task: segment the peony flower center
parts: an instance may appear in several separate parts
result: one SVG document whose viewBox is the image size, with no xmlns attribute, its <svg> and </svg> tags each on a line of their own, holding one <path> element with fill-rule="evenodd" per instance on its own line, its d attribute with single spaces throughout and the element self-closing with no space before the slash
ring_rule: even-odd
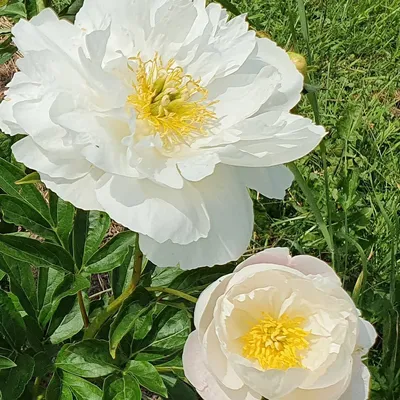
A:
<svg viewBox="0 0 400 400">
<path fill-rule="evenodd" d="M 216 117 L 211 107 L 215 102 L 207 102 L 208 91 L 200 85 L 200 80 L 194 80 L 190 75 L 186 75 L 181 67 L 176 66 L 173 58 L 165 64 L 157 53 L 154 58 L 145 62 L 141 59 L 140 54 L 130 60 L 137 62 L 137 70 L 132 69 L 136 74 L 136 81 L 133 85 L 134 93 L 128 96 L 127 103 L 136 110 L 138 120 L 142 120 L 148 123 L 149 135 L 159 134 L 164 147 L 170 148 L 180 144 L 190 144 L 195 137 L 207 135 L 207 128 Z"/>
<path fill-rule="evenodd" d="M 263 369 L 273 369 L 286 370 L 290 368 L 302 367 L 300 351 L 309 348 L 309 343 L 306 339 L 309 333 L 301 328 L 304 322 L 304 318 L 299 317 L 295 318 L 290 318 L 284 314 L 278 320 L 266 313 L 261 321 L 256 325 L 245 335 L 241 339 L 243 343 L 243 356 L 251 360 L 256 359 Z"/>
</svg>

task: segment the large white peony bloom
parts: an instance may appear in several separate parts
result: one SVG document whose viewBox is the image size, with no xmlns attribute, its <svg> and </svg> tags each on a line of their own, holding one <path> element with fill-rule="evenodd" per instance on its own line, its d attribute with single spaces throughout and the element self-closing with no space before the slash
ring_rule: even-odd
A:
<svg viewBox="0 0 400 400">
<path fill-rule="evenodd" d="M 197 330 L 191 334 L 184 349 L 183 360 L 185 374 L 204 400 L 259 400 L 263 396 L 269 400 L 364 400 L 368 399 L 370 373 L 361 360 L 375 341 L 376 333 L 372 325 L 361 318 L 352 300 L 342 288 L 339 278 L 327 264 L 311 256 L 290 257 L 288 248 L 275 248 L 257 254 L 238 266 L 234 272 L 216 281 L 203 292 L 198 301 L 195 311 L 195 325 Z"/>
<path fill-rule="evenodd" d="M 114 220 L 139 233 L 142 251 L 159 266 L 180 265 L 184 268 L 225 263 L 239 257 L 249 244 L 253 225 L 253 211 L 247 188 L 253 188 L 269 197 L 282 198 L 292 181 L 292 175 L 282 164 L 304 156 L 318 144 L 325 133 L 324 129 L 288 111 L 299 101 L 303 80 L 285 52 L 268 39 L 257 39 L 242 15 L 229 21 L 226 11 L 216 4 L 205 7 L 205 0 L 86 0 L 74 24 L 61 20 L 48 8 L 28 22 L 22 19 L 13 29 L 14 40 L 24 57 L 18 61 L 19 72 L 14 77 L 0 109 L 0 127 L 11 136 L 20 133 L 28 135 L 12 147 L 17 159 L 40 173 L 42 181 L 62 198 L 83 209 L 105 210 Z"/>
</svg>

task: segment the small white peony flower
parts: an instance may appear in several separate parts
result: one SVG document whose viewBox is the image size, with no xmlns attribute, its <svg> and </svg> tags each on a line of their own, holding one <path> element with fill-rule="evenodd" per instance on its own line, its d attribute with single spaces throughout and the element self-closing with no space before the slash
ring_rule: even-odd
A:
<svg viewBox="0 0 400 400">
<path fill-rule="evenodd" d="M 226 11 L 216 4 L 205 7 L 205 0 L 86 0 L 74 24 L 61 20 L 48 8 L 28 22 L 22 19 L 13 29 L 14 40 L 24 57 L 17 62 L 19 68 L 0 107 L 0 128 L 10 135 L 25 133 L 26 137 L 14 145 L 13 150 L 17 160 L 38 171 L 43 182 L 62 198 L 83 209 L 105 210 L 114 220 L 139 233 L 142 251 L 159 266 L 180 265 L 184 268 L 225 263 L 239 257 L 248 246 L 253 226 L 253 210 L 247 188 L 253 188 L 269 197 L 282 198 L 292 181 L 292 175 L 282 164 L 302 157 L 314 148 L 325 134 L 324 130 L 307 119 L 288 113 L 299 101 L 304 80 L 285 52 L 268 39 L 257 39 L 242 15 L 229 21 Z"/>
<path fill-rule="evenodd" d="M 195 325 L 197 330 L 190 335 L 184 349 L 183 360 L 185 374 L 204 400 L 259 400 L 262 396 L 270 400 L 364 400 L 368 398 L 370 373 L 361 360 L 375 341 L 376 333 L 372 325 L 361 318 L 352 300 L 342 288 L 339 278 L 327 264 L 311 256 L 297 256 L 292 258 L 287 248 L 274 248 L 257 254 L 238 266 L 235 271 L 210 285 L 201 295 L 195 308 Z"/>
</svg>

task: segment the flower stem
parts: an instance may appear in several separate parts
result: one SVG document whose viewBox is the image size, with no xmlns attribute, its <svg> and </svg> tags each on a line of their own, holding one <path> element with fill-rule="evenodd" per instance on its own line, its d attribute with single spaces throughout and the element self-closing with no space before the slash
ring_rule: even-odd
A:
<svg viewBox="0 0 400 400">
<path fill-rule="evenodd" d="M 87 339 L 94 338 L 97 334 L 101 328 L 104 323 L 116 313 L 117 313 L 120 308 L 126 299 L 127 299 L 132 295 L 135 290 L 140 279 L 141 274 L 142 270 L 143 254 L 139 247 L 139 235 L 137 235 L 135 250 L 134 269 L 132 274 L 132 278 L 130 284 L 126 290 L 117 298 L 109 304 L 107 308 L 96 317 L 86 331 L 83 338 Z"/>
<path fill-rule="evenodd" d="M 165 293 L 179 297 L 189 301 L 193 303 L 197 303 L 197 298 L 195 298 L 195 297 L 175 289 L 160 287 L 147 287 L 146 290 L 152 292 L 160 292 Z"/>
<path fill-rule="evenodd" d="M 77 294 L 80 310 L 84 324 L 84 328 L 86 329 L 89 327 L 90 323 L 85 307 L 84 301 L 83 298 L 82 291 L 79 291 Z"/>
</svg>

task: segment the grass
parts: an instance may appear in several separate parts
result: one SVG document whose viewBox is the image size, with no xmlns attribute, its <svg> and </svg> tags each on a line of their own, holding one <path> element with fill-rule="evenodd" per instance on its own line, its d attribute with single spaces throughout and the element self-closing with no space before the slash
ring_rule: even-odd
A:
<svg viewBox="0 0 400 400">
<path fill-rule="evenodd" d="M 320 88 L 317 94 L 318 111 L 312 105 L 313 98 L 304 98 L 296 112 L 319 120 L 330 132 L 323 146 L 299 162 L 297 166 L 306 182 L 332 237 L 335 250 L 334 267 L 365 317 L 375 324 L 379 334 L 378 340 L 368 359 L 373 378 L 371 399 L 400 399 L 400 338 L 399 334 L 400 290 L 399 268 L 400 264 L 400 84 L 399 72 L 400 58 L 400 0 L 311 0 L 304 3 L 300 0 L 231 0 L 237 9 L 247 13 L 252 26 L 267 33 L 284 48 L 302 53 L 309 59 L 309 81 Z M 289 246 L 293 253 L 306 253 L 316 255 L 332 263 L 332 255 L 309 202 L 299 184 L 294 184 L 284 202 L 273 201 L 260 197 L 256 199 L 256 231 L 252 245 L 255 250 L 270 246 Z M 324 169 L 324 146 L 326 150 L 326 169 Z"/>
</svg>

